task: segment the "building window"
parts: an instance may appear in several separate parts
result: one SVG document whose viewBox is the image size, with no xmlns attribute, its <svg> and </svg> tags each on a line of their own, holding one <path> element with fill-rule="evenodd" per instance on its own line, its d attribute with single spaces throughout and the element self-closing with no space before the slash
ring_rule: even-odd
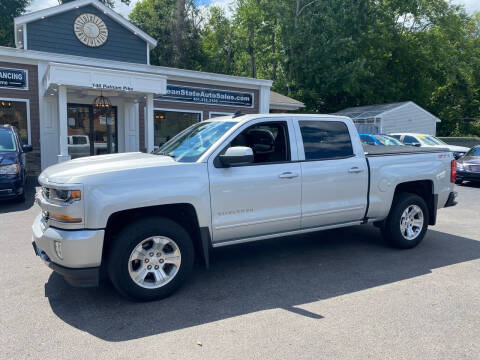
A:
<svg viewBox="0 0 480 360">
<path fill-rule="evenodd" d="M 157 109 L 154 112 L 154 146 L 161 146 L 173 137 L 188 127 L 202 120 L 202 111 L 169 110 Z"/>
<path fill-rule="evenodd" d="M 24 99 L 10 99 L 0 98 L 0 125 L 10 125 L 15 126 L 18 130 L 23 143 L 25 144 L 29 144 L 29 101 Z"/>
</svg>

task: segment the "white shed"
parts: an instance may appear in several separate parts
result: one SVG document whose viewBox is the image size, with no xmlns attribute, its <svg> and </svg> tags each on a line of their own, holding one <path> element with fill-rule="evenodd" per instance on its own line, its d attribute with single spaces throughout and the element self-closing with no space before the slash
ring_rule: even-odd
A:
<svg viewBox="0 0 480 360">
<path fill-rule="evenodd" d="M 334 114 L 341 115 L 350 117 L 354 122 L 359 132 L 372 133 L 383 133 L 404 132 L 419 133 L 435 135 L 436 131 L 436 124 L 442 121 L 426 110 L 411 101 L 394 103 L 347 108 Z"/>
</svg>

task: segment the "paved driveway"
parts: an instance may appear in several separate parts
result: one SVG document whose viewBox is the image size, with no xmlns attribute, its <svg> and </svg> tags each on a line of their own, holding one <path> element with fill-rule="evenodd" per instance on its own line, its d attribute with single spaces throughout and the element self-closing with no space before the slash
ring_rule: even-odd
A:
<svg viewBox="0 0 480 360">
<path fill-rule="evenodd" d="M 401 251 L 388 248 L 381 241 L 378 230 L 372 227 L 357 227 L 241 245 L 214 251 L 211 270 L 197 269 L 190 282 L 173 296 L 163 301 L 141 304 L 124 301 L 108 286 L 98 289 L 73 289 L 34 256 L 30 241 L 30 226 L 39 209 L 30 201 L 25 204 L 0 204 L 0 358 L 77 359 L 89 358 L 162 359 L 252 359 L 479 359 L 480 350 L 480 186 L 459 186 L 459 206 L 439 211 L 438 226 L 432 227 L 423 243 L 414 250 Z"/>
</svg>

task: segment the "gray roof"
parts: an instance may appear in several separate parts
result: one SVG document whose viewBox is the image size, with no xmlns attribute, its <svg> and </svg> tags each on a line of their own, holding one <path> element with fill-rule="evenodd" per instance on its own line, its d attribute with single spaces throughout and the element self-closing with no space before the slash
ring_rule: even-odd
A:
<svg viewBox="0 0 480 360">
<path fill-rule="evenodd" d="M 374 118 L 379 115 L 386 112 L 409 103 L 409 101 L 401 102 L 385 104 L 373 105 L 364 106 L 347 108 L 334 114 L 339 115 L 347 116 L 353 119 L 363 119 Z"/>
<path fill-rule="evenodd" d="M 303 103 L 297 100 L 270 90 L 270 108 L 275 109 L 277 105 L 278 106 L 291 107 L 289 108 L 296 109 L 301 108 L 305 106 Z"/>
</svg>

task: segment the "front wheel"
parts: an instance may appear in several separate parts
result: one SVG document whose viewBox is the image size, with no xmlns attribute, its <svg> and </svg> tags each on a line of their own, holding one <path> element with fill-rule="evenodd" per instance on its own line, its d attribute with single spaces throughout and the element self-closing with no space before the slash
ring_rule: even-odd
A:
<svg viewBox="0 0 480 360">
<path fill-rule="evenodd" d="M 382 234 L 385 240 L 393 247 L 404 249 L 412 248 L 418 245 L 423 239 L 427 230 L 429 221 L 429 215 L 427 206 L 423 198 L 417 195 L 409 193 L 401 193 L 395 197 L 389 214 L 386 220 L 385 225 L 382 229 Z"/>
<path fill-rule="evenodd" d="M 194 249 L 192 241 L 187 231 L 182 227 L 173 221 L 165 218 L 152 218 L 137 220 L 123 229 L 113 243 L 108 260 L 108 274 L 113 285 L 121 294 L 130 299 L 140 301 L 149 301 L 167 297 L 183 284 L 193 267 L 194 259 Z"/>
</svg>

